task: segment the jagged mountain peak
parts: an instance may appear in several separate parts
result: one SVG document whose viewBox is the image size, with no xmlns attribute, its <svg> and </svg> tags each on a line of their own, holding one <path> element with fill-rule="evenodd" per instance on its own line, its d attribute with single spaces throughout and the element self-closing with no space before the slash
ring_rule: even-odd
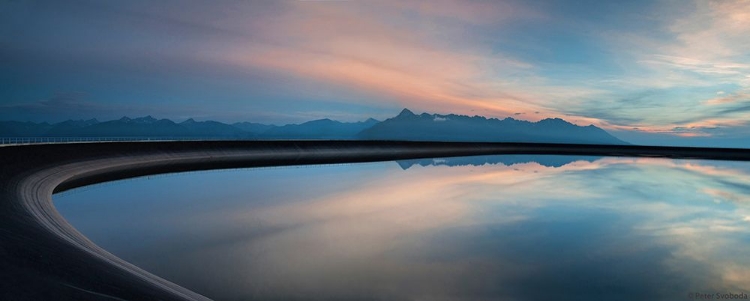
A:
<svg viewBox="0 0 750 301">
<path fill-rule="evenodd" d="M 406 108 L 405 108 L 395 117 L 412 117 L 417 115 L 412 112 L 412 111 Z"/>
<path fill-rule="evenodd" d="M 479 116 L 472 117 L 452 114 L 444 115 L 423 113 L 417 116 L 406 109 L 396 117 L 383 121 L 360 133 L 359 137 L 363 139 L 384 140 L 439 141 L 514 142 L 565 143 L 616 144 L 626 144 L 626 143 L 610 135 L 605 131 L 595 127 L 598 131 L 591 131 L 592 128 L 575 125 L 560 118 L 550 118 L 535 122 L 514 119 L 509 117 L 501 120 L 496 118 L 489 119 Z"/>
<path fill-rule="evenodd" d="M 140 123 L 152 123 L 158 121 L 150 115 L 148 115 L 143 117 L 132 119 L 133 122 Z"/>
<path fill-rule="evenodd" d="M 552 122 L 568 122 L 563 119 L 558 117 L 553 117 L 555 118 L 546 118 L 539 121 Z"/>
</svg>

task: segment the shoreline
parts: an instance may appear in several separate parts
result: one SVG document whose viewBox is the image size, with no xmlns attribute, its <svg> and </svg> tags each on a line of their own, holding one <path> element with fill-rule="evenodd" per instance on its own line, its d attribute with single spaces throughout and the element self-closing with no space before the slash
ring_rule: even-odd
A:
<svg viewBox="0 0 750 301">
<path fill-rule="evenodd" d="M 54 193 L 92 184 L 147 175 L 187 171 L 270 166 L 368 162 L 455 156 L 518 154 L 590 155 L 750 161 L 750 150 L 616 145 L 536 144 L 526 143 L 459 143 L 376 141 L 307 141 L 184 141 L 162 142 L 117 142 L 23 145 L 0 148 L 0 225 L 0 260 L 5 268 L 0 271 L 0 299 L 6 300 L 205 300 L 209 299 L 145 271 L 107 252 L 90 241 L 64 220 L 54 207 L 51 197 Z"/>
</svg>

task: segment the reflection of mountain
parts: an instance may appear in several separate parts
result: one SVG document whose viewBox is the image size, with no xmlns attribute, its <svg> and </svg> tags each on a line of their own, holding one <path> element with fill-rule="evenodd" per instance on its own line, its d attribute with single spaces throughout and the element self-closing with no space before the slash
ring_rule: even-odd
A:
<svg viewBox="0 0 750 301">
<path fill-rule="evenodd" d="M 417 115 L 405 108 L 398 116 L 383 121 L 360 133 L 360 138 L 375 140 L 449 141 L 517 142 L 572 143 L 607 144 L 627 144 L 597 127 L 590 125 L 585 127 L 572 124 L 558 118 L 552 119 L 546 119 L 536 122 L 523 121 L 511 118 L 499 119 L 476 116 L 472 117 L 452 114 L 448 115 L 429 114 L 425 113 Z"/>
<path fill-rule="evenodd" d="M 580 161 L 593 162 L 602 158 L 595 156 L 579 156 L 557 155 L 488 155 L 486 156 L 479 156 L 426 159 L 403 160 L 397 161 L 401 168 L 405 170 L 415 165 L 426 166 L 465 166 L 469 165 L 476 166 L 501 164 L 507 166 L 518 164 L 530 163 L 534 162 L 546 167 L 552 167 L 557 168 L 575 162 Z"/>
</svg>

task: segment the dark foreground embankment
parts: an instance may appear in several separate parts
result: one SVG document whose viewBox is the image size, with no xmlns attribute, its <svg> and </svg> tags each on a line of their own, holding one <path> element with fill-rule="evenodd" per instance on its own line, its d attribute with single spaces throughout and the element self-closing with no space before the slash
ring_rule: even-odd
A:
<svg viewBox="0 0 750 301">
<path fill-rule="evenodd" d="M 198 300 L 206 298 L 153 275 L 125 262 L 96 246 L 70 226 L 55 210 L 51 198 L 52 193 L 99 182 L 151 174 L 197 170 L 284 165 L 378 161 L 438 157 L 497 154 L 557 154 L 611 156 L 637 156 L 729 160 L 750 160 L 750 151 L 735 149 L 717 149 L 625 146 L 486 143 L 446 143 L 355 141 L 246 141 L 242 142 L 222 141 L 193 142 L 139 142 L 59 144 L 0 147 L 0 292 L 0 300 Z"/>
</svg>

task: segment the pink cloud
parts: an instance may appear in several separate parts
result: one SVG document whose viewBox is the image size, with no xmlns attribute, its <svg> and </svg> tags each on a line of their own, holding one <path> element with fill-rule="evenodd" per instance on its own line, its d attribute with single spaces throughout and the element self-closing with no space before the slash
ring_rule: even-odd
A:
<svg viewBox="0 0 750 301">
<path fill-rule="evenodd" d="M 546 95 L 517 84 L 525 75 L 534 83 L 533 65 L 505 57 L 478 43 L 469 43 L 466 36 L 450 32 L 437 31 L 445 18 L 468 23 L 485 18 L 497 23 L 524 17 L 524 10 L 508 4 L 496 5 L 442 1 L 438 2 L 376 3 L 322 2 L 296 2 L 290 5 L 284 13 L 270 17 L 264 23 L 260 39 L 225 50 L 221 56 L 231 64 L 261 69 L 353 88 L 391 99 L 386 105 L 410 107 L 418 110 L 472 114 L 478 109 L 484 115 L 499 117 L 511 116 L 516 112 L 542 112 L 531 117 L 537 119 L 561 115 L 544 104 Z M 509 80 L 508 74 L 521 74 Z"/>
<path fill-rule="evenodd" d="M 723 104 L 734 103 L 740 101 L 746 101 L 750 100 L 750 91 L 743 91 L 729 95 L 725 95 L 725 93 L 722 93 L 717 97 L 705 101 L 705 104 L 710 105 L 718 105 Z"/>
</svg>

